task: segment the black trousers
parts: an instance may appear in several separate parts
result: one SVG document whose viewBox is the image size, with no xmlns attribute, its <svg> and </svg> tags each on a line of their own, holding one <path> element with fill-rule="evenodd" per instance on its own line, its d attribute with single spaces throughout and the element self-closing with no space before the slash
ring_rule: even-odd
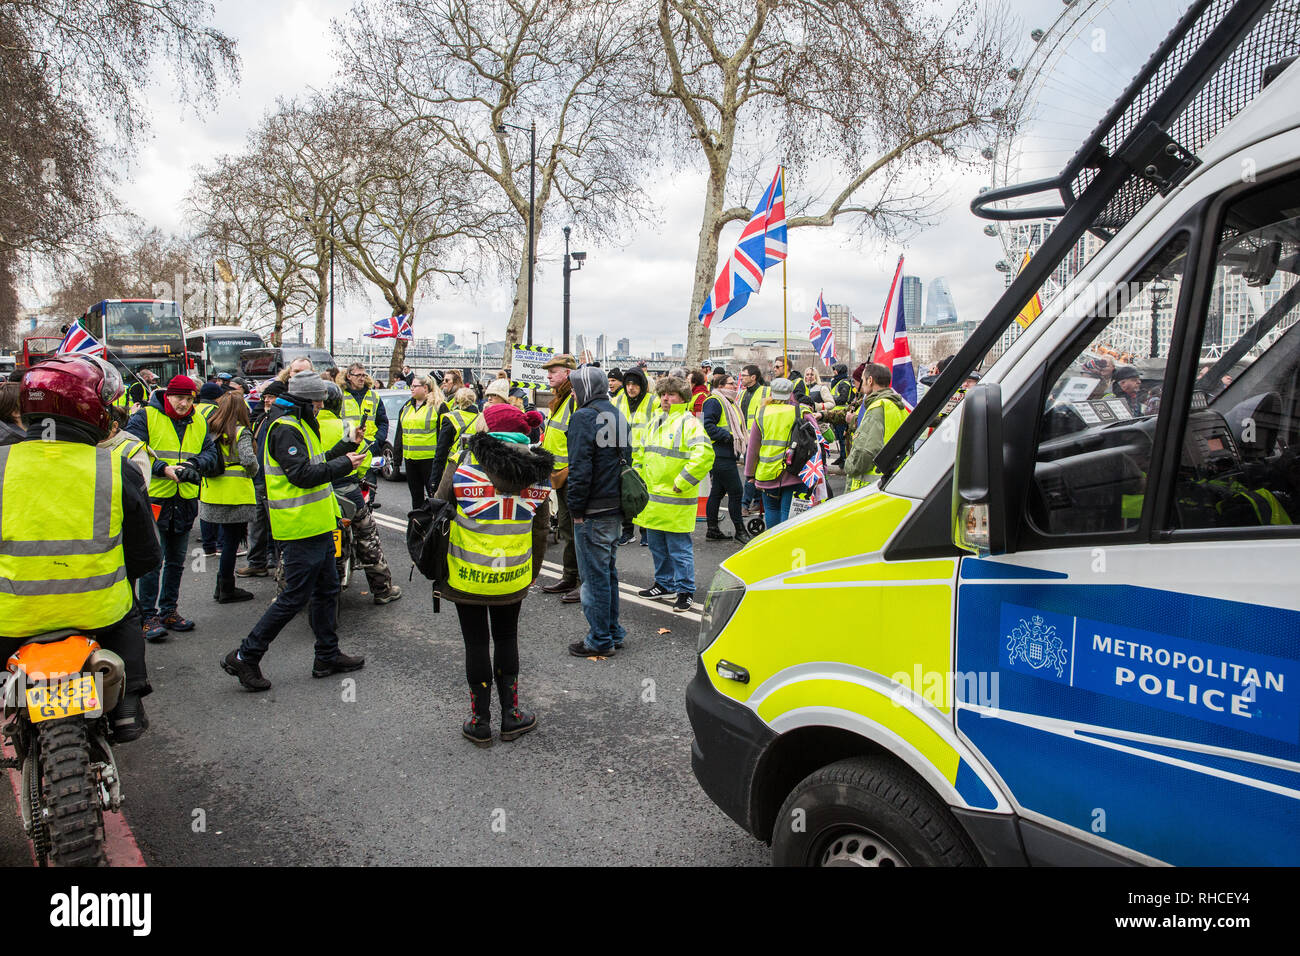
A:
<svg viewBox="0 0 1300 956">
<path fill-rule="evenodd" d="M 112 651 L 122 658 L 125 666 L 125 691 L 144 696 L 151 692 L 145 661 L 145 642 L 140 618 L 134 606 L 126 616 L 114 624 L 100 630 L 84 632 L 106 649 Z M 6 659 L 24 643 L 25 639 L 0 637 L 0 653 Z"/>
<path fill-rule="evenodd" d="M 412 503 L 412 510 L 419 508 L 433 491 L 431 485 L 434 459 L 414 459 L 406 458 L 403 463 Z"/>
<path fill-rule="evenodd" d="M 558 540 L 562 546 L 563 581 L 580 581 L 573 527 L 572 517 L 567 504 L 567 497 L 563 488 L 555 493 L 558 502 L 557 517 Z"/>
<path fill-rule="evenodd" d="M 466 651 L 466 677 L 471 686 L 491 685 L 494 674 L 509 676 L 517 675 L 519 671 L 518 640 L 518 623 L 522 601 L 513 604 L 488 606 L 461 604 L 456 605 Z M 495 664 L 489 652 L 489 642 L 495 648 Z"/>
<path fill-rule="evenodd" d="M 286 585 L 243 641 L 239 649 L 242 659 L 252 662 L 259 662 L 277 635 L 304 607 L 309 607 L 309 619 L 315 635 L 315 657 L 322 661 L 333 661 L 340 653 L 336 628 L 338 596 L 340 592 L 332 532 L 312 537 L 281 542 L 281 552 Z"/>
<path fill-rule="evenodd" d="M 711 489 L 706 504 L 706 521 L 709 528 L 718 526 L 721 501 L 725 494 L 728 499 L 728 508 L 730 517 L 735 530 L 741 530 L 744 526 L 742 511 L 743 484 L 735 459 L 716 459 L 711 474 Z"/>
</svg>

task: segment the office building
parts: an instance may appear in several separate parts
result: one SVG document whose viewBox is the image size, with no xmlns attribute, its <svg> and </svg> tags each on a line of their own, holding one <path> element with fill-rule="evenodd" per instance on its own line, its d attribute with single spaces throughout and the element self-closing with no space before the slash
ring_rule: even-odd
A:
<svg viewBox="0 0 1300 956">
<path fill-rule="evenodd" d="M 920 327 L 922 315 L 922 283 L 919 277 L 905 275 L 901 276 L 901 285 L 900 294 L 902 298 L 906 328 Z"/>
<path fill-rule="evenodd" d="M 945 277 L 938 277 L 930 283 L 925 295 L 925 315 L 923 323 L 925 326 L 954 325 L 959 321 L 952 295 Z"/>
</svg>

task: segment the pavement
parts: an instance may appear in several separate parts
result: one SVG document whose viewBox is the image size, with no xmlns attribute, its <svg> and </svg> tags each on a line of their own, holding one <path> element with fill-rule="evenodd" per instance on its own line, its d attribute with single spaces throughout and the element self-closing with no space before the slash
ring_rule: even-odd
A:
<svg viewBox="0 0 1300 956">
<path fill-rule="evenodd" d="M 261 664 L 272 690 L 251 694 L 220 669 L 218 661 L 241 640 L 276 593 L 271 578 L 240 580 L 258 599 L 222 606 L 212 600 L 216 559 L 203 559 L 196 538 L 182 585 L 181 613 L 197 622 L 195 630 L 149 646 L 148 661 L 154 692 L 146 701 L 152 728 L 141 740 L 118 748 L 125 798 L 124 815 L 146 865 L 409 865 L 413 864 L 766 865 L 769 853 L 706 798 L 690 770 L 691 729 L 685 713 L 684 690 L 694 674 L 699 617 L 628 593 L 653 584 L 650 551 L 634 541 L 617 552 L 628 641 L 613 659 L 574 659 L 565 647 L 587 631 L 580 605 L 565 605 L 539 588 L 559 577 L 559 548 L 552 543 L 543 571 L 524 603 L 520 624 L 521 701 L 540 715 L 538 729 L 516 741 L 479 749 L 461 737 L 460 724 L 469 711 L 463 649 L 454 605 L 433 614 L 429 583 L 411 571 L 403 536 L 409 499 L 404 483 L 381 482 L 379 519 L 385 554 L 404 597 L 376 608 L 361 574 L 342 596 L 339 632 L 343 651 L 367 657 L 364 670 L 320 680 L 311 678 L 312 637 L 303 613 L 282 632 Z M 733 541 L 705 542 L 702 520 L 696 530 L 697 601 L 701 604 L 717 565 L 739 547 Z M 14 830 L 7 820 L 0 833 L 8 853 Z"/>
</svg>

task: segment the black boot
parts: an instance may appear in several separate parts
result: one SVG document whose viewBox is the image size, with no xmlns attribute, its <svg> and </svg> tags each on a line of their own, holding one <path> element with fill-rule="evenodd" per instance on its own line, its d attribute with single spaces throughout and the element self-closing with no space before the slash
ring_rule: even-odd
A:
<svg viewBox="0 0 1300 956">
<path fill-rule="evenodd" d="M 528 732 L 536 726 L 537 720 L 535 713 L 520 708 L 518 702 L 518 675 L 508 675 L 497 673 L 496 678 L 500 704 L 502 709 L 502 719 L 500 736 L 502 741 L 511 741 Z"/>
<path fill-rule="evenodd" d="M 251 600 L 256 596 L 252 592 L 236 587 L 233 575 L 228 578 L 218 578 L 217 587 L 214 597 L 220 604 L 233 603 Z"/>
<path fill-rule="evenodd" d="M 706 532 L 706 540 L 725 540 L 729 537 L 723 533 L 720 527 L 716 522 L 708 525 Z"/>
<path fill-rule="evenodd" d="M 490 683 L 471 684 L 471 715 L 463 724 L 462 729 L 463 735 L 477 746 L 486 748 L 492 744 L 492 733 L 490 725 Z"/>
</svg>

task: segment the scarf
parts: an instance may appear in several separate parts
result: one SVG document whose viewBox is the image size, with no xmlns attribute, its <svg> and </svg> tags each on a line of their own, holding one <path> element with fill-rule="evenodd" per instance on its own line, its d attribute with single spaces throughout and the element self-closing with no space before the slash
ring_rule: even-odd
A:
<svg viewBox="0 0 1300 956">
<path fill-rule="evenodd" d="M 748 442 L 748 431 L 745 418 L 735 401 L 737 394 L 735 389 L 720 388 L 713 391 L 712 396 L 718 398 L 726 416 L 728 430 L 732 433 L 734 451 L 738 458 L 744 456 Z"/>
</svg>

